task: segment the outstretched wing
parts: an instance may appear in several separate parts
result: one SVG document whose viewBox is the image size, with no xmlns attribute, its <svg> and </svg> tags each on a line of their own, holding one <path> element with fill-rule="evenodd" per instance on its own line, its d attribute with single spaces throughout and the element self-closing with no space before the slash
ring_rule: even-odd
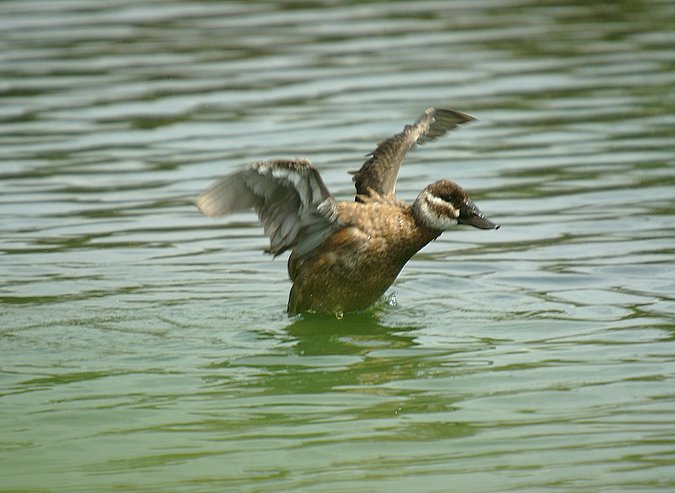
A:
<svg viewBox="0 0 675 493">
<path fill-rule="evenodd" d="M 401 165 L 408 151 L 416 144 L 423 144 L 442 135 L 461 124 L 474 120 L 475 118 L 467 114 L 454 110 L 429 107 L 418 119 L 414 124 L 405 126 L 403 131 L 380 143 L 371 156 L 353 176 L 358 199 L 358 195 L 368 195 L 370 189 L 383 196 L 394 195 L 398 172 Z"/>
<path fill-rule="evenodd" d="M 252 208 L 256 211 L 266 234 L 270 239 L 270 253 L 277 255 L 290 248 L 295 248 L 298 255 L 304 254 L 319 246 L 330 233 L 338 228 L 336 202 L 323 182 L 317 169 L 313 167 L 308 160 L 278 160 L 257 162 L 219 180 L 197 197 L 195 203 L 203 214 L 210 217 L 245 211 Z"/>
</svg>

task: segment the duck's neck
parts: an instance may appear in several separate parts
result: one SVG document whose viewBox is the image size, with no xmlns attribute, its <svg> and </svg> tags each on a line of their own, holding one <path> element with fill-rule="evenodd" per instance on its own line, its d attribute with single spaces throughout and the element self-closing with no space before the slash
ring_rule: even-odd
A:
<svg viewBox="0 0 675 493">
<path fill-rule="evenodd" d="M 439 237 L 443 230 L 436 229 L 429 227 L 425 221 L 421 220 L 415 210 L 415 203 L 410 208 L 410 225 L 402 230 L 404 230 L 399 238 L 400 244 L 405 251 L 406 261 L 429 243 Z"/>
</svg>

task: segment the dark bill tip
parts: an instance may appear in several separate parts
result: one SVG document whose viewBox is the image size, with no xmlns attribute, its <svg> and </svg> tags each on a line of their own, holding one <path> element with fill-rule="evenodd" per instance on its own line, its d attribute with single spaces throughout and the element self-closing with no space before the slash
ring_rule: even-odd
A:
<svg viewBox="0 0 675 493">
<path fill-rule="evenodd" d="M 458 219 L 459 224 L 464 224 L 472 226 L 479 229 L 499 229 L 500 225 L 489 220 L 471 201 L 466 201 L 460 209 L 460 215 Z"/>
</svg>

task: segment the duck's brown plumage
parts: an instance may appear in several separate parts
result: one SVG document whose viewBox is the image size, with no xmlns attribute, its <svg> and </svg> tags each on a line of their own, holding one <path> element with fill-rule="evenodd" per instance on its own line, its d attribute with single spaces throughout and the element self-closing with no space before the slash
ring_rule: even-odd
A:
<svg viewBox="0 0 675 493">
<path fill-rule="evenodd" d="M 402 268 L 413 255 L 428 243 L 439 236 L 441 232 L 418 227 L 409 205 L 365 199 L 365 202 L 338 202 L 338 221 L 345 226 L 328 236 L 323 244 L 310 255 L 296 255 L 294 251 L 289 259 L 289 274 L 293 284 L 289 300 L 289 312 L 294 313 L 309 311 L 332 313 L 361 310 L 367 308 L 380 298 L 395 280 Z"/>
<path fill-rule="evenodd" d="M 329 192 L 316 169 L 306 160 L 281 160 L 257 162 L 218 181 L 197 197 L 196 204 L 206 216 L 215 216 L 255 208 L 270 242 L 270 252 L 276 255 L 288 249 L 292 251 L 288 264 L 289 275 L 293 283 L 288 304 L 288 313 L 313 312 L 337 314 L 365 309 L 374 303 L 394 281 L 405 264 L 413 255 L 445 230 L 458 223 L 469 224 L 482 229 L 491 229 L 499 227 L 483 216 L 459 186 L 447 180 L 440 180 L 426 187 L 412 205 L 395 199 L 395 186 L 399 168 L 407 152 L 415 145 L 434 139 L 460 124 L 473 120 L 471 116 L 452 110 L 428 108 L 414 124 L 405 126 L 403 131 L 382 142 L 354 176 L 357 193 L 355 202 L 337 202 Z"/>
</svg>

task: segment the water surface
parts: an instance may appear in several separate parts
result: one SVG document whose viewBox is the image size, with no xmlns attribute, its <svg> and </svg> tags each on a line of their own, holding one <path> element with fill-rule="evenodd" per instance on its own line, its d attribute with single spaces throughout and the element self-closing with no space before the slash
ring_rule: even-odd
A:
<svg viewBox="0 0 675 493">
<path fill-rule="evenodd" d="M 238 2 L 16 1 L 0 3 L 0 276 L 0 490 L 17 492 L 152 491 L 330 492 L 671 491 L 675 486 L 674 300 L 675 94 L 675 6 L 666 1 L 620 2 Z M 397 303 L 343 319 L 290 318 L 284 313 L 289 286 L 284 259 L 263 255 L 266 241 L 253 213 L 213 221 L 201 217 L 189 200 L 217 177 L 256 159 L 303 156 L 315 162 L 335 196 L 349 200 L 354 190 L 346 171 L 357 169 L 377 142 L 398 131 L 429 105 L 448 106 L 477 115 L 479 121 L 411 153 L 399 179 L 398 196 L 411 201 L 426 184 L 444 176 L 459 182 L 502 229 L 490 232 L 457 228 L 424 249 L 405 269 L 393 288 Z"/>
</svg>

